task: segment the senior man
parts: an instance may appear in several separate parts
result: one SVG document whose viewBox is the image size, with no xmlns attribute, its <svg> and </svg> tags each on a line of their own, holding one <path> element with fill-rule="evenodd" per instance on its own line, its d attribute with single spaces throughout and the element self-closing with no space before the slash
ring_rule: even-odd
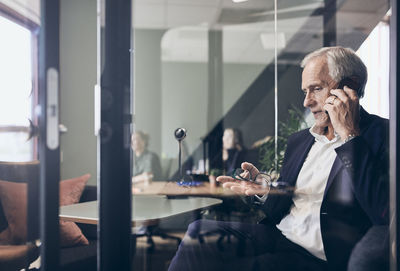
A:
<svg viewBox="0 0 400 271">
<path fill-rule="evenodd" d="M 200 220 L 192 223 L 170 266 L 170 270 L 345 270 L 351 251 L 355 245 L 373 225 L 388 225 L 388 120 L 369 114 L 359 105 L 359 99 L 363 97 L 367 76 L 366 67 L 355 53 L 350 49 L 339 47 L 326 47 L 309 54 L 302 60 L 302 90 L 305 96 L 304 106 L 309 108 L 315 119 L 315 124 L 310 128 L 289 136 L 283 164 L 278 182 L 286 183 L 295 190 L 289 196 L 274 192 L 274 187 L 269 194 L 265 193 L 266 189 L 255 183 L 236 180 L 227 176 L 222 176 L 217 179 L 224 187 L 253 198 L 266 215 L 266 219 L 257 224 Z M 199 244 L 193 241 L 198 232 L 217 232 L 234 235 L 244 249 L 239 253 L 235 250 L 228 249 L 221 250 L 219 246 L 207 242 Z M 247 176 L 256 176 L 259 172 L 251 163 L 243 163 L 242 168 Z"/>
</svg>

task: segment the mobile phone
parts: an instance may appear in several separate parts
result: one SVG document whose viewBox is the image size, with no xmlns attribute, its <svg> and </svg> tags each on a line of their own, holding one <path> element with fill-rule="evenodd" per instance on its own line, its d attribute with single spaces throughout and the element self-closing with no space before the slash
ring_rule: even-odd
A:
<svg viewBox="0 0 400 271">
<path fill-rule="evenodd" d="M 339 82 L 338 89 L 344 89 L 344 86 L 346 86 L 358 92 L 361 86 L 360 83 L 353 79 L 349 77 L 345 77 Z M 328 111 L 325 111 L 325 113 L 329 115 Z"/>
<path fill-rule="evenodd" d="M 353 79 L 348 77 L 346 77 L 341 80 L 337 88 L 339 89 L 343 89 L 345 85 L 346 86 L 358 92 L 361 86 L 360 83 Z"/>
</svg>

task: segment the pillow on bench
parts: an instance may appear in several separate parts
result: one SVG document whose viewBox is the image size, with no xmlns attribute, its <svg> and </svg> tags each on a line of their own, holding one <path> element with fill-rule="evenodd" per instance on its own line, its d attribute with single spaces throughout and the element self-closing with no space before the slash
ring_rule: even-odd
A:
<svg viewBox="0 0 400 271">
<path fill-rule="evenodd" d="M 0 244 L 14 245 L 23 244 L 27 241 L 27 184 L 4 181 L 0 180 L 0 200 L 8 223 L 8 227 L 0 233 Z M 87 182 L 91 174 L 87 174 L 76 178 L 60 181 L 60 206 L 78 203 Z M 60 220 L 60 244 L 62 247 L 66 247 L 78 245 L 85 245 L 89 244 L 88 240 L 82 233 L 79 227 L 73 222 Z"/>
</svg>

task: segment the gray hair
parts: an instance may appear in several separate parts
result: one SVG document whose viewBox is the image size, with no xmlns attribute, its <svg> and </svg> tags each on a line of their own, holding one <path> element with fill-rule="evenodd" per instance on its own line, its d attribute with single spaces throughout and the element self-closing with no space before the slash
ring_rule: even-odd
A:
<svg viewBox="0 0 400 271">
<path fill-rule="evenodd" d="M 136 130 L 132 135 L 131 141 L 132 140 L 134 135 L 139 135 L 139 136 L 143 141 L 145 149 L 147 149 L 149 142 L 149 138 L 150 138 L 148 134 L 140 130 Z"/>
<path fill-rule="evenodd" d="M 333 80 L 339 82 L 345 78 L 356 77 L 360 87 L 357 91 L 358 98 L 362 98 L 364 95 L 364 91 L 368 76 L 366 67 L 360 58 L 356 54 L 352 49 L 338 46 L 336 47 L 324 47 L 308 54 L 304 58 L 301 63 L 301 67 L 303 68 L 312 60 L 319 57 L 326 57 L 329 73 Z"/>
</svg>

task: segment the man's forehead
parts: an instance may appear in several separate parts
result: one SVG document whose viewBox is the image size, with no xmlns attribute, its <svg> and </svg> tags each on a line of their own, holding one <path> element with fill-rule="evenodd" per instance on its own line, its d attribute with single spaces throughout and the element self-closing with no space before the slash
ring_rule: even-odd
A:
<svg viewBox="0 0 400 271">
<path fill-rule="evenodd" d="M 319 56 L 321 57 L 316 57 L 310 60 L 305 66 L 303 70 L 304 73 L 304 71 L 308 72 L 307 71 L 315 73 L 318 72 L 325 72 L 323 73 L 329 72 L 329 67 L 328 69 L 327 61 L 326 57 Z"/>
<path fill-rule="evenodd" d="M 304 68 L 302 74 L 302 86 L 305 85 L 307 86 L 318 85 L 325 82 L 330 82 L 332 79 L 330 75 L 329 74 L 329 70 L 326 59 L 322 57 L 320 57 L 310 60 Z"/>
<path fill-rule="evenodd" d="M 317 80 L 303 80 L 302 82 L 302 86 L 305 87 L 319 86 L 325 83 L 325 81 L 316 79 Z"/>
</svg>

